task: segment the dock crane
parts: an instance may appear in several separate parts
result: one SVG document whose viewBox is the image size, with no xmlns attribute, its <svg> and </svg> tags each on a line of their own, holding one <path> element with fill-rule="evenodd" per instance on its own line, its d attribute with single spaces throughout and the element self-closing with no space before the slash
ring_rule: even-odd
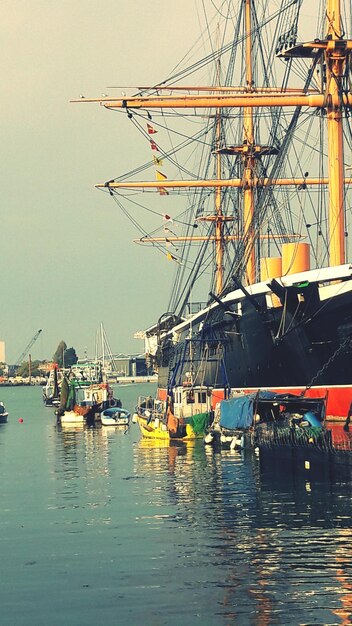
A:
<svg viewBox="0 0 352 626">
<path fill-rule="evenodd" d="M 43 329 L 39 329 L 32 338 L 21 354 L 17 361 L 16 360 L 15 366 L 17 366 L 21 364 L 25 357 L 28 353 L 32 346 L 35 342 L 41 333 Z"/>
</svg>

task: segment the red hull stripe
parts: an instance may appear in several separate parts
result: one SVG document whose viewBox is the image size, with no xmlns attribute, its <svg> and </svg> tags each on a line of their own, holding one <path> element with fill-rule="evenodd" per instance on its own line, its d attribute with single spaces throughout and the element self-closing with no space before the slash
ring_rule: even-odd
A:
<svg viewBox="0 0 352 626">
<path fill-rule="evenodd" d="M 331 417 L 346 418 L 348 414 L 352 401 L 352 385 L 341 386 L 338 385 L 334 386 L 316 386 L 307 390 L 304 394 L 308 397 L 323 397 L 327 395 L 327 417 Z M 264 389 L 282 393 L 286 393 L 299 394 L 305 390 L 305 387 L 285 387 L 279 388 L 267 387 Z M 214 389 L 212 393 L 212 407 L 215 408 L 216 404 L 224 398 L 224 389 Z M 234 388 L 233 391 L 245 393 L 256 392 L 259 388 Z M 158 389 L 158 398 L 161 400 L 166 400 L 167 394 L 167 389 Z"/>
<path fill-rule="evenodd" d="M 304 387 L 294 387 L 274 388 L 270 387 L 267 389 L 280 393 L 286 393 L 299 394 L 305 391 L 305 394 L 304 395 L 308 397 L 323 397 L 327 396 L 327 417 L 331 417 L 346 418 L 348 414 L 350 406 L 352 402 L 352 385 L 346 386 L 316 386 L 311 388 L 306 391 Z M 254 389 L 246 388 L 245 392 L 257 391 Z"/>
</svg>

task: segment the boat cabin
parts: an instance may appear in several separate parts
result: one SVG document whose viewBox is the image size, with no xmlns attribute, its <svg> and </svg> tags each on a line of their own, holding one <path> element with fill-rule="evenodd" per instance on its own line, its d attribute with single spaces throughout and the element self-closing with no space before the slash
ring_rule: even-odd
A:
<svg viewBox="0 0 352 626">
<path fill-rule="evenodd" d="M 173 397 L 173 412 L 176 417 L 183 418 L 190 417 L 194 415 L 206 413 L 211 411 L 211 390 L 209 387 L 201 386 L 190 386 L 182 385 L 184 386 L 175 387 Z"/>
</svg>

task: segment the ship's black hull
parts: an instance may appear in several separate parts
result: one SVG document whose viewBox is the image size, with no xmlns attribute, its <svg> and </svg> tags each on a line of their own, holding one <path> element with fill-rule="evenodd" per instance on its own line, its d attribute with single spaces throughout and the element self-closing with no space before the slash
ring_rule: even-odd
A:
<svg viewBox="0 0 352 626">
<path fill-rule="evenodd" d="M 189 338 L 189 327 L 184 329 L 176 346 L 169 340 L 165 341 L 159 355 L 159 388 L 169 388 L 183 383 L 186 372 L 192 372 L 193 384 L 224 388 L 271 388 L 325 386 L 352 386 L 352 291 L 347 291 L 323 301 L 319 297 L 319 285 L 316 283 L 307 287 L 286 289 L 283 296 L 285 308 L 281 305 L 268 307 L 267 294 L 256 296 L 255 301 L 243 299 L 241 303 L 241 315 L 235 314 L 239 303 L 235 300 L 226 302 L 226 307 L 218 305 L 209 312 L 205 318 L 199 318 L 192 328 L 192 336 Z"/>
</svg>

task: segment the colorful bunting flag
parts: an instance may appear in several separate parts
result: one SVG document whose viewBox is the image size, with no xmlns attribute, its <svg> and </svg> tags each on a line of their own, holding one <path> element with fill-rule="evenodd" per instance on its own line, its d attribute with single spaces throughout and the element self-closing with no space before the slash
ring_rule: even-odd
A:
<svg viewBox="0 0 352 626">
<path fill-rule="evenodd" d="M 167 178 L 167 176 L 161 172 L 157 170 L 156 171 L 156 179 L 159 181 L 168 179 Z M 161 188 L 160 186 L 159 191 L 160 195 L 169 195 L 167 190 L 165 188 Z"/>
<path fill-rule="evenodd" d="M 177 251 L 178 249 L 174 244 L 173 242 L 166 238 L 165 240 L 166 244 L 167 248 L 168 247 L 172 246 Z"/>
<path fill-rule="evenodd" d="M 153 156 L 153 159 L 154 165 L 162 167 L 163 165 L 163 161 L 162 159 L 155 156 Z"/>
<path fill-rule="evenodd" d="M 163 160 L 157 156 L 153 155 L 153 162 L 156 167 L 163 167 Z M 156 170 L 156 179 L 159 181 L 166 180 L 167 176 L 160 171 Z M 147 123 L 147 131 L 149 135 L 157 133 L 157 131 L 151 124 Z M 150 143 L 151 150 L 159 152 L 159 149 L 156 143 L 153 139 L 149 139 Z M 169 192 L 165 188 L 161 187 L 158 190 L 160 195 L 169 195 Z"/>
</svg>

